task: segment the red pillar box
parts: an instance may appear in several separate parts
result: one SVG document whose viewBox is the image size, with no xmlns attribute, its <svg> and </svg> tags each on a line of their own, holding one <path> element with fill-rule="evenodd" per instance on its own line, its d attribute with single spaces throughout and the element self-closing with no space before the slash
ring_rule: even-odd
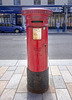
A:
<svg viewBox="0 0 72 100">
<path fill-rule="evenodd" d="M 34 9 L 30 9 L 22 10 L 22 15 L 24 15 L 26 19 L 27 35 L 27 60 L 28 64 L 27 73 L 27 87 L 30 92 L 37 93 L 42 93 L 48 90 L 48 18 L 52 13 L 52 11 L 45 9 L 36 8 Z"/>
</svg>

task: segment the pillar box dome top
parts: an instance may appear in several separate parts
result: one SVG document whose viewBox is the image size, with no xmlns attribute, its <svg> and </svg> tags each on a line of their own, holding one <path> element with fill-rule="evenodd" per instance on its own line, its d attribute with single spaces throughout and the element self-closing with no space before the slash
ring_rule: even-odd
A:
<svg viewBox="0 0 72 100">
<path fill-rule="evenodd" d="M 41 14 L 42 16 L 45 15 L 43 16 L 48 16 L 52 15 L 53 12 L 50 10 L 42 8 L 27 8 L 29 9 L 22 10 L 22 15 L 27 16 L 28 15 L 32 15 L 30 16 L 35 15 Z"/>
<path fill-rule="evenodd" d="M 48 18 L 51 14 L 52 15 L 53 12 L 47 9 L 39 8 L 30 8 L 28 9 L 22 10 L 22 15 L 24 15 L 26 19 L 26 26 L 48 26 Z"/>
</svg>

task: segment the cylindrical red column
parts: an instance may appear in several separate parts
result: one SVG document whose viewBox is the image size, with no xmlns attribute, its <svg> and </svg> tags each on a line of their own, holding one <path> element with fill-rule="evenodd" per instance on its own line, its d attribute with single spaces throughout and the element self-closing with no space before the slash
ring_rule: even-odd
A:
<svg viewBox="0 0 72 100">
<path fill-rule="evenodd" d="M 26 19 L 27 35 L 27 60 L 28 64 L 27 73 L 27 86 L 28 90 L 34 93 L 42 93 L 48 89 L 48 18 L 52 13 L 52 11 L 45 9 L 36 8 L 34 9 L 27 9 L 22 11 L 22 15 L 24 15 Z"/>
</svg>

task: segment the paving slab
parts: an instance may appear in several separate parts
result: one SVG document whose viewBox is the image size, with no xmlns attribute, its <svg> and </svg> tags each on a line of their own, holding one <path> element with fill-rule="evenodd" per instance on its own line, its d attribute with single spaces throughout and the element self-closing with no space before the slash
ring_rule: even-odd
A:
<svg viewBox="0 0 72 100">
<path fill-rule="evenodd" d="M 59 70 L 62 71 L 67 71 L 67 70 L 66 66 L 58 66 Z"/>
<path fill-rule="evenodd" d="M 61 75 L 61 74 L 57 66 L 51 66 L 51 69 L 52 75 Z"/>
<path fill-rule="evenodd" d="M 72 77 L 70 73 L 68 72 L 70 71 L 61 71 L 61 73 L 65 82 L 67 83 L 72 82 Z"/>
<path fill-rule="evenodd" d="M 17 62 L 16 66 L 27 66 L 27 60 L 18 60 L 18 64 Z"/>
<path fill-rule="evenodd" d="M 54 87 L 53 86 L 49 86 L 48 91 L 48 93 L 55 93 L 56 92 Z"/>
<path fill-rule="evenodd" d="M 64 65 L 68 66 L 72 65 L 72 59 L 58 59 L 60 60 L 54 59 L 56 60 L 52 59 L 54 60 L 50 59 L 49 58 L 49 62 L 50 66 L 66 66 Z"/>
<path fill-rule="evenodd" d="M 65 84 L 67 85 L 67 88 L 70 94 L 70 95 L 72 99 L 72 83 Z"/>
<path fill-rule="evenodd" d="M 17 67 L 16 72 L 15 70 L 15 74 L 22 74 L 24 70 L 24 67 Z"/>
<path fill-rule="evenodd" d="M 8 68 L 9 67 L 1 67 L 0 70 L 0 78 L 1 78 Z"/>
<path fill-rule="evenodd" d="M 2 95 L 1 96 L 1 100 L 13 100 L 14 94 L 15 96 L 15 91 L 17 90 L 13 89 L 5 89 Z"/>
<path fill-rule="evenodd" d="M 42 100 L 42 94 L 34 94 L 29 92 L 27 93 L 16 93 L 14 100 Z"/>
<path fill-rule="evenodd" d="M 6 71 L 4 75 L 2 76 L 0 80 L 10 80 L 10 79 L 12 76 L 14 72 L 15 71 Z"/>
<path fill-rule="evenodd" d="M 52 75 L 49 75 L 49 86 L 55 87 L 54 86 L 53 77 Z"/>
<path fill-rule="evenodd" d="M 68 69 L 72 76 L 72 66 L 67 66 Z"/>
<path fill-rule="evenodd" d="M 49 75 L 49 88 L 47 92 L 50 93 L 55 93 L 55 89 L 53 79 L 52 75 Z"/>
<path fill-rule="evenodd" d="M 23 76 L 27 76 L 27 67 L 24 67 L 24 69 Z"/>
<path fill-rule="evenodd" d="M 28 92 L 27 96 L 27 100 L 43 100 L 43 98 L 42 94 L 36 94 L 29 92 Z"/>
<path fill-rule="evenodd" d="M 8 71 L 15 71 L 17 67 L 18 66 L 12 66 L 8 68 Z"/>
<path fill-rule="evenodd" d="M 51 75 L 51 69 L 49 65 L 49 75 Z"/>
<path fill-rule="evenodd" d="M 58 100 L 71 100 L 70 96 L 67 90 L 68 89 L 56 89 L 56 92 Z"/>
<path fill-rule="evenodd" d="M 17 61 L 18 60 L 0 60 L 0 66 L 12 66 L 16 65 Z"/>
<path fill-rule="evenodd" d="M 47 93 L 43 93 L 43 100 L 57 100 L 56 95 L 55 93 L 49 93 L 45 92 Z"/>
<path fill-rule="evenodd" d="M 16 93 L 14 99 L 12 100 L 27 100 L 27 93 Z"/>
<path fill-rule="evenodd" d="M 14 89 L 17 88 L 21 78 L 22 74 L 14 74 L 8 84 L 6 88 L 12 89 L 10 88 Z"/>
<path fill-rule="evenodd" d="M 5 88 L 8 82 L 9 81 L 0 81 L 0 97 Z"/>
<path fill-rule="evenodd" d="M 54 83 L 56 90 L 57 88 L 59 89 L 62 88 L 60 89 L 66 88 L 66 86 L 62 77 L 63 76 L 53 76 Z"/>
<path fill-rule="evenodd" d="M 23 75 L 19 85 L 17 92 L 27 92 L 27 77 L 24 76 Z"/>
</svg>

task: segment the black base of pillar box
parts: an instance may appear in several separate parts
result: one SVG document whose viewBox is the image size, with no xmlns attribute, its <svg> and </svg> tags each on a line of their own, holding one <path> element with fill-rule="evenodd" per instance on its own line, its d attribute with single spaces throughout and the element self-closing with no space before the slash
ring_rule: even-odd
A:
<svg viewBox="0 0 72 100">
<path fill-rule="evenodd" d="M 37 94 L 42 93 L 48 90 L 49 84 L 47 83 L 49 83 L 48 70 L 48 69 L 42 72 L 33 72 L 28 69 L 27 70 L 27 87 L 28 91 L 29 91 L 33 93 L 39 93 Z"/>
</svg>

